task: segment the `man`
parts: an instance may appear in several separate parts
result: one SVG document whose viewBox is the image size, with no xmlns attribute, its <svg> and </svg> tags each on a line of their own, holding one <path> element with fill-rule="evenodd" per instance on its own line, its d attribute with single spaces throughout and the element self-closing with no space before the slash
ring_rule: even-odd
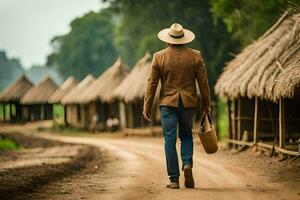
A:
<svg viewBox="0 0 300 200">
<path fill-rule="evenodd" d="M 206 70 L 202 57 L 199 51 L 182 46 L 193 41 L 195 36 L 191 31 L 184 29 L 180 24 L 176 23 L 169 28 L 163 30 L 158 33 L 158 38 L 169 45 L 169 47 L 160 51 L 155 53 L 153 57 L 151 73 L 148 82 L 144 100 L 144 109 L 143 114 L 145 118 L 150 121 L 151 117 L 151 109 L 156 90 L 159 80 L 161 80 L 161 86 L 159 105 L 160 103 L 161 121 L 164 135 L 165 145 L 165 152 L 167 167 L 167 171 L 169 178 L 168 188 L 179 189 L 179 173 L 178 158 L 176 149 L 177 129 L 177 124 L 179 128 L 179 136 L 181 143 L 181 149 L 182 169 L 184 172 L 186 188 L 194 188 L 194 181 L 192 172 L 193 162 L 193 144 L 192 131 L 193 117 L 197 103 L 196 80 L 199 86 L 202 98 L 202 112 L 210 113 L 210 94 Z"/>
</svg>

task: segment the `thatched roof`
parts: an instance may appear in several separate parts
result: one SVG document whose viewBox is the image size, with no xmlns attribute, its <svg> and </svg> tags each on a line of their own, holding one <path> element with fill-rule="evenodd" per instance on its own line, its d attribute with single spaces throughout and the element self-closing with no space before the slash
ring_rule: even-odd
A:
<svg viewBox="0 0 300 200">
<path fill-rule="evenodd" d="M 80 99 L 82 94 L 95 79 L 94 78 L 92 75 L 88 75 L 68 93 L 62 98 L 61 103 L 64 104 L 73 104 L 80 103 Z"/>
<path fill-rule="evenodd" d="M 0 102 L 16 102 L 20 101 L 21 98 L 33 85 L 28 79 L 25 75 L 23 75 L 18 79 L 11 85 L 6 88 L 0 95 Z"/>
<path fill-rule="evenodd" d="M 266 99 L 270 99 L 276 102 L 280 97 L 287 98 L 293 98 L 295 88 L 299 86 L 300 82 L 300 38 L 300 13 L 292 13 L 292 11 L 287 11 L 267 32 L 256 41 L 251 44 L 247 47 L 231 61 L 226 66 L 215 87 L 216 94 L 222 97 L 231 98 L 241 96 L 251 98 L 255 96 Z"/>
<path fill-rule="evenodd" d="M 151 57 L 149 53 L 147 52 L 144 57 L 140 60 L 139 60 L 135 66 L 129 74 L 120 84 L 116 89 L 113 94 L 118 98 L 124 100 L 125 102 L 129 102 L 134 101 L 138 99 L 142 99 L 144 95 L 145 89 L 150 72 L 151 68 Z"/>
<path fill-rule="evenodd" d="M 49 98 L 55 91 L 58 87 L 49 76 L 46 76 L 38 85 L 34 86 L 26 92 L 24 96 L 21 99 L 21 103 L 26 104 L 43 104 L 47 103 Z"/>
<path fill-rule="evenodd" d="M 70 92 L 72 88 L 73 88 L 77 85 L 78 81 L 76 80 L 74 76 L 70 76 L 69 78 L 65 80 L 63 84 L 53 93 L 49 99 L 49 103 L 60 103 L 62 99 L 66 94 Z"/>
<path fill-rule="evenodd" d="M 102 74 L 92 83 L 87 87 L 85 91 L 81 94 L 79 99 L 80 103 L 88 103 L 95 100 L 99 99 L 103 102 L 110 102 L 114 99 L 113 92 L 123 79 L 127 76 L 128 72 L 127 69 L 122 61 L 120 57 L 119 57 L 115 63 Z"/>
</svg>

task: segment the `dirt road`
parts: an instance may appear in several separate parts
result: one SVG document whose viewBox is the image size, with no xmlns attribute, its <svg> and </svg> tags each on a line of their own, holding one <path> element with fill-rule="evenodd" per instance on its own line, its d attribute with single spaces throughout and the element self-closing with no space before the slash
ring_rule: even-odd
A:
<svg viewBox="0 0 300 200">
<path fill-rule="evenodd" d="M 163 147 L 163 142 L 161 138 L 121 138 L 64 136 L 44 133 L 39 136 L 47 139 L 70 143 L 85 144 L 95 146 L 105 153 L 105 158 L 106 162 L 104 166 L 94 166 L 101 169 L 90 173 L 82 173 L 77 176 L 68 177 L 60 182 L 55 182 L 44 187 L 37 193 L 32 196 L 32 199 L 98 199 L 111 199 L 109 200 L 120 199 L 130 200 L 135 199 L 152 199 L 157 200 L 174 199 L 178 199 L 182 200 L 186 199 L 225 200 L 237 200 L 241 199 L 246 200 L 277 200 L 290 199 L 288 200 L 300 199 L 300 189 L 299 185 L 288 186 L 277 181 L 274 182 L 267 177 L 257 173 L 253 170 L 248 170 L 245 166 L 238 162 L 233 163 L 226 160 L 221 154 L 211 155 L 206 155 L 199 145 L 195 145 L 194 167 L 195 189 L 185 189 L 183 185 L 183 176 L 180 177 L 181 190 L 173 190 L 165 188 L 167 180 Z"/>
<path fill-rule="evenodd" d="M 181 190 L 172 190 L 165 188 L 167 180 L 162 140 L 158 139 L 136 139 L 128 138 L 114 139 L 100 138 L 102 139 L 58 136 L 48 135 L 47 138 L 65 142 L 91 144 L 107 151 L 110 157 L 114 157 L 117 161 L 107 165 L 107 173 L 112 175 L 102 180 L 104 189 L 100 192 L 91 192 L 84 195 L 84 199 L 159 199 L 220 199 L 224 200 L 229 199 L 257 200 L 294 199 L 300 199 L 297 189 L 270 182 L 267 178 L 259 176 L 255 173 L 243 168 L 239 167 L 239 163 L 233 166 L 223 161 L 219 162 L 219 158 L 217 155 L 207 156 L 196 144 L 195 149 L 194 173 L 196 184 L 196 189 L 184 189 L 182 175 L 181 178 Z M 89 182 L 100 182 L 99 177 L 90 177 Z"/>
</svg>

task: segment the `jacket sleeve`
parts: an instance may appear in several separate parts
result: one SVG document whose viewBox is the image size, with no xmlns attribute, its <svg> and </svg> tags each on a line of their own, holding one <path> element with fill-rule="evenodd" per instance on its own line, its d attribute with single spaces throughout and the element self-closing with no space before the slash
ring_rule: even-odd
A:
<svg viewBox="0 0 300 200">
<path fill-rule="evenodd" d="M 197 68 L 196 77 L 200 91 L 202 99 L 202 111 L 210 111 L 211 104 L 210 99 L 210 91 L 208 82 L 207 73 L 205 66 L 205 64 L 201 55 L 200 53 L 197 63 Z"/>
<path fill-rule="evenodd" d="M 155 53 L 154 55 L 151 66 L 151 71 L 150 75 L 148 79 L 147 85 L 144 98 L 144 111 L 148 112 L 149 114 L 151 111 L 151 110 L 156 91 L 160 76 L 160 72 Z"/>
</svg>

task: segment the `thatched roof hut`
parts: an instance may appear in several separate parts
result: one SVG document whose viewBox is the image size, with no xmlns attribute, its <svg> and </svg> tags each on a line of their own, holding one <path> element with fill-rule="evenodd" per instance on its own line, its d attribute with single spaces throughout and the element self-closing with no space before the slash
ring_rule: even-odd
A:
<svg viewBox="0 0 300 200">
<path fill-rule="evenodd" d="M 36 86 L 34 86 L 25 93 L 25 94 L 21 99 L 21 103 L 24 104 L 44 104 L 48 103 L 48 101 L 49 97 L 53 94 L 58 87 L 49 76 L 47 76 Z"/>
<path fill-rule="evenodd" d="M 233 98 L 238 96 L 252 98 L 256 96 L 265 99 L 269 99 L 273 101 L 277 101 L 281 98 L 292 98 L 299 91 L 300 83 L 300 50 L 300 13 L 294 13 L 291 11 L 287 11 L 264 35 L 247 47 L 231 61 L 226 66 L 215 87 L 215 92 L 220 96 L 228 98 Z"/>
<path fill-rule="evenodd" d="M 67 79 L 66 79 L 64 83 L 53 93 L 49 99 L 49 103 L 60 103 L 63 97 L 68 93 L 76 86 L 78 82 L 75 78 L 74 76 L 71 76 Z"/>
<path fill-rule="evenodd" d="M 92 83 L 85 89 L 84 93 L 81 94 L 79 100 L 82 103 L 88 103 L 99 99 L 102 102 L 108 103 L 113 101 L 114 100 L 114 96 L 112 91 L 116 89 L 116 88 L 125 77 L 127 76 L 128 72 L 122 61 L 120 57 L 119 57 L 116 62 Z"/>
<path fill-rule="evenodd" d="M 150 72 L 151 68 L 151 57 L 149 52 L 147 52 L 143 58 L 137 62 L 137 63 L 129 74 L 120 84 L 116 89 L 113 94 L 118 98 L 123 100 L 126 102 L 130 102 L 134 101 L 138 99 L 143 99 L 145 89 Z"/>
<path fill-rule="evenodd" d="M 33 85 L 28 79 L 25 75 L 23 75 L 18 79 L 11 85 L 4 90 L 0 95 L 0 102 L 19 102 L 22 97 Z"/>
<path fill-rule="evenodd" d="M 64 104 L 73 104 L 80 103 L 80 99 L 82 94 L 95 79 L 94 78 L 92 75 L 88 75 L 68 93 L 62 98 L 61 103 Z"/>
</svg>

